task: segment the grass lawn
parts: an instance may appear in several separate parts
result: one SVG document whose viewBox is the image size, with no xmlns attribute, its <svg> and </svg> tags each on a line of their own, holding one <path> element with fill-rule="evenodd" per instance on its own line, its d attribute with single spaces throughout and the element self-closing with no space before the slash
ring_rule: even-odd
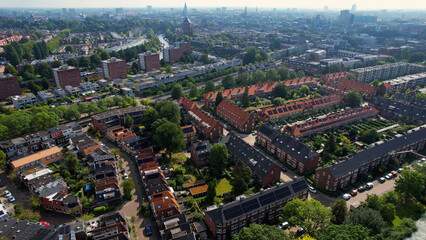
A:
<svg viewBox="0 0 426 240">
<path fill-rule="evenodd" d="M 216 196 L 220 196 L 221 195 L 232 191 L 232 187 L 228 179 L 224 178 L 219 181 L 217 186 L 216 189 Z"/>
<path fill-rule="evenodd" d="M 178 153 L 172 154 L 172 158 L 170 164 L 174 170 L 181 169 L 186 181 L 186 183 L 189 182 L 196 181 L 197 179 L 201 179 L 198 172 L 196 168 L 186 157 L 183 152 Z"/>
</svg>

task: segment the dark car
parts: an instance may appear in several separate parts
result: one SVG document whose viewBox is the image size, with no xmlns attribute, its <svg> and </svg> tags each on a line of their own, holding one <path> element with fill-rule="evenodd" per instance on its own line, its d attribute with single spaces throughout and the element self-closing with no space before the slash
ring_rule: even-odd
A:
<svg viewBox="0 0 426 240">
<path fill-rule="evenodd" d="M 152 234 L 151 228 L 150 225 L 146 225 L 145 229 L 146 233 L 147 236 L 151 236 Z"/>
<path fill-rule="evenodd" d="M 384 183 L 386 180 L 386 178 L 382 177 L 378 180 L 380 183 Z"/>
<path fill-rule="evenodd" d="M 287 169 L 284 167 L 282 167 L 282 171 L 285 172 L 287 172 Z"/>
</svg>

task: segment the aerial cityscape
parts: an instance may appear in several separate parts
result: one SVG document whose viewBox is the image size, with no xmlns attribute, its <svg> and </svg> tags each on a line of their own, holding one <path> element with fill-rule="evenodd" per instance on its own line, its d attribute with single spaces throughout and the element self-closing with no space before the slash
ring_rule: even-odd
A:
<svg viewBox="0 0 426 240">
<path fill-rule="evenodd" d="M 0 239 L 37 240 L 134 240 L 143 239 L 166 240 L 425 240 L 426 233 L 426 2 L 410 0 L 398 2 L 356 0 L 335 2 L 304 0 L 290 3 L 275 0 L 219 1 L 170 0 L 148 1 L 125 0 L 61 1 L 0 0 Z"/>
</svg>

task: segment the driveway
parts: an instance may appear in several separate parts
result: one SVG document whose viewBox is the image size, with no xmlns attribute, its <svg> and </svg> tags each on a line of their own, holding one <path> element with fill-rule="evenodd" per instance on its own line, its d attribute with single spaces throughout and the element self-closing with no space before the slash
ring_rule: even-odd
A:
<svg viewBox="0 0 426 240">
<path fill-rule="evenodd" d="M 125 213 L 126 217 L 130 220 L 132 216 L 135 216 L 135 220 L 134 225 L 136 226 L 137 234 L 137 238 L 134 238 L 132 234 L 132 239 L 160 239 L 159 233 L 155 226 L 154 221 L 150 218 L 146 218 L 139 214 L 138 210 L 143 201 L 148 201 L 147 195 L 143 189 L 141 179 L 135 162 L 129 156 L 129 155 L 112 143 L 108 143 L 108 142 L 104 137 L 100 140 L 109 148 L 116 148 L 120 149 L 119 158 L 123 159 L 123 169 L 126 169 L 127 173 L 133 180 L 135 184 L 135 189 L 133 193 L 133 197 L 132 201 L 127 202 L 116 210 Z M 145 231 L 144 230 L 146 225 L 151 225 L 153 235 L 149 237 L 145 235 Z M 119 176 L 122 177 L 121 171 Z"/>
</svg>

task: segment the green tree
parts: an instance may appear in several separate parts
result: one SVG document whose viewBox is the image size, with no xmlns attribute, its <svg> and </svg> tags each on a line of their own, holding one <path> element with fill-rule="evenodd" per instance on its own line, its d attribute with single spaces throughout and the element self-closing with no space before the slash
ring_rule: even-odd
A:
<svg viewBox="0 0 426 240">
<path fill-rule="evenodd" d="M 423 175 L 419 172 L 407 169 L 402 171 L 400 175 L 399 179 L 396 180 L 395 185 L 395 191 L 401 195 L 402 197 L 403 195 L 404 200 L 408 200 L 412 198 L 414 198 L 420 201 L 423 197 L 424 199 L 425 185 L 425 179 Z"/>
<path fill-rule="evenodd" d="M 395 63 L 397 61 L 395 57 L 391 56 L 387 57 L 386 56 L 385 62 L 390 63 Z"/>
<path fill-rule="evenodd" d="M 281 77 L 280 76 L 277 71 L 273 68 L 271 68 L 266 71 L 266 79 L 268 80 L 275 81 L 279 81 Z"/>
<path fill-rule="evenodd" d="M 209 60 L 208 54 L 202 54 L 200 60 L 202 62 L 205 64 L 209 64 L 210 62 L 210 58 Z"/>
<path fill-rule="evenodd" d="M 133 196 L 132 193 L 132 192 L 135 188 L 135 186 L 134 182 L 132 178 L 128 178 L 124 180 L 123 180 L 121 184 L 121 186 L 123 189 L 123 198 L 128 201 L 131 201 Z"/>
<path fill-rule="evenodd" d="M 197 98 L 198 96 L 198 90 L 196 86 L 194 86 L 196 85 L 192 86 L 189 93 L 189 97 L 192 98 Z"/>
<path fill-rule="evenodd" d="M 223 98 L 222 92 L 218 92 L 218 93 L 215 100 L 215 106 L 217 106 L 222 102 Z"/>
<path fill-rule="evenodd" d="M 354 89 L 349 91 L 348 92 L 345 97 L 346 100 L 349 105 L 349 106 L 353 107 L 357 107 L 361 105 L 362 99 L 361 95 L 360 94 L 357 90 Z"/>
<path fill-rule="evenodd" d="M 25 81 L 26 80 L 30 80 L 35 78 L 35 72 L 34 68 L 31 64 L 27 63 L 25 65 L 24 63 L 23 69 L 21 73 L 21 74 Z"/>
<path fill-rule="evenodd" d="M 59 123 L 59 118 L 56 114 L 52 113 L 43 112 L 39 112 L 33 117 L 31 123 L 32 127 L 35 131 L 44 130 L 58 125 Z"/>
<path fill-rule="evenodd" d="M 372 86 L 376 87 L 377 88 L 379 86 L 380 82 L 379 80 L 375 80 L 372 82 Z"/>
<path fill-rule="evenodd" d="M 159 117 L 159 116 L 158 112 L 154 109 L 150 107 L 148 107 L 145 111 L 141 119 L 141 123 L 148 129 L 152 129 L 151 127 L 152 123 L 156 121 Z"/>
<path fill-rule="evenodd" d="M 110 56 L 108 52 L 106 50 L 102 49 L 104 51 L 101 51 L 100 55 L 102 60 L 106 60 L 110 58 Z"/>
<path fill-rule="evenodd" d="M 69 45 L 68 45 L 65 47 L 65 51 L 68 52 L 73 52 L 73 47 Z"/>
<path fill-rule="evenodd" d="M 303 70 L 300 70 L 298 71 L 297 72 L 298 79 L 299 78 L 305 77 L 305 74 Z"/>
<path fill-rule="evenodd" d="M 8 73 L 13 75 L 16 76 L 20 73 L 15 69 L 15 67 L 11 65 L 7 65 L 4 70 L 4 73 L 7 74 L 8 74 Z"/>
<path fill-rule="evenodd" d="M 49 81 L 45 78 L 44 78 L 41 83 L 43 89 L 47 90 L 48 88 L 49 90 L 50 85 Z"/>
<path fill-rule="evenodd" d="M 366 129 L 368 130 L 363 130 L 360 134 L 360 139 L 364 142 L 368 144 L 370 144 L 379 140 L 379 135 L 375 129 Z"/>
<path fill-rule="evenodd" d="M 347 224 L 345 225 L 337 225 L 333 224 L 328 227 L 319 233 L 318 240 L 364 240 L 369 238 L 370 236 L 370 230 L 360 225 Z"/>
<path fill-rule="evenodd" d="M 296 71 L 291 71 L 289 72 L 290 78 L 290 79 L 294 79 L 298 78 Z"/>
<path fill-rule="evenodd" d="M 5 171 L 8 163 L 7 164 L 6 155 L 1 149 L 0 151 L 0 170 L 1 170 Z"/>
<path fill-rule="evenodd" d="M 330 206 L 333 217 L 332 222 L 336 224 L 340 224 L 344 221 L 346 216 L 348 215 L 348 211 L 346 203 L 347 202 L 343 199 L 341 199 L 336 201 Z"/>
<path fill-rule="evenodd" d="M 133 118 L 129 115 L 127 115 L 125 119 L 124 127 L 125 126 L 127 128 L 132 128 L 134 123 L 134 122 Z"/>
<path fill-rule="evenodd" d="M 102 61 L 101 57 L 96 53 L 93 53 L 90 57 L 90 61 L 93 67 L 97 67 L 100 66 L 100 65 Z"/>
<path fill-rule="evenodd" d="M 380 214 L 381 214 L 384 220 L 390 223 L 395 219 L 396 211 L 395 205 L 394 205 L 390 203 L 387 203 L 383 205 L 383 206 L 380 210 Z"/>
<path fill-rule="evenodd" d="M 75 67 L 78 67 L 78 63 L 76 59 L 72 58 L 70 58 L 69 60 L 68 58 L 67 65 Z"/>
<path fill-rule="evenodd" d="M 131 71 L 133 74 L 137 74 L 139 71 L 139 67 L 137 63 L 135 62 L 133 62 L 131 67 Z"/>
<path fill-rule="evenodd" d="M 209 182 L 207 191 L 206 196 L 206 201 L 210 204 L 212 204 L 216 195 L 217 180 L 215 177 L 213 180 Z"/>
<path fill-rule="evenodd" d="M 248 190 L 249 185 L 251 185 L 253 179 L 252 178 L 252 172 L 250 168 L 250 167 L 244 165 L 242 161 L 240 159 L 236 164 L 233 171 L 233 174 L 232 174 L 234 178 L 232 182 L 233 188 L 233 192 L 234 192 L 236 196 L 243 194 L 244 192 Z"/>
<path fill-rule="evenodd" d="M 279 97 L 278 97 L 274 99 L 273 102 L 274 106 L 281 106 L 285 104 L 285 100 L 283 98 Z"/>
<path fill-rule="evenodd" d="M 159 103 L 156 108 L 159 114 L 160 119 L 161 118 L 165 118 L 170 121 L 174 123 L 179 124 L 181 120 L 181 117 L 180 112 L 176 104 L 173 103 L 168 101 L 163 101 Z"/>
<path fill-rule="evenodd" d="M 234 87 L 236 83 L 235 79 L 230 75 L 227 75 L 222 81 L 222 85 L 225 89 L 229 89 Z"/>
<path fill-rule="evenodd" d="M 405 47 L 401 53 L 401 59 L 404 60 L 409 60 L 410 58 L 410 50 L 407 46 L 406 49 Z"/>
<path fill-rule="evenodd" d="M 226 145 L 222 143 L 217 143 L 212 146 L 212 147 L 210 151 L 210 156 L 208 160 L 210 168 L 217 170 L 214 173 L 218 176 L 220 176 L 227 165 L 228 164 L 229 154 Z"/>
<path fill-rule="evenodd" d="M 183 87 L 179 84 L 175 84 L 171 91 L 171 95 L 172 99 L 176 99 L 175 100 L 179 99 L 184 95 L 183 91 Z"/>
<path fill-rule="evenodd" d="M 291 238 L 287 235 L 285 231 L 274 226 L 264 225 L 252 224 L 248 227 L 245 227 L 237 234 L 232 237 L 232 240 L 269 240 L 273 239 L 278 240 L 290 240 Z"/>
<path fill-rule="evenodd" d="M 285 84 L 279 83 L 281 84 L 277 84 L 275 88 L 273 90 L 273 94 L 275 98 L 280 97 L 286 99 L 287 97 L 287 92 L 288 94 L 287 88 Z"/>
<path fill-rule="evenodd" d="M 205 90 L 205 93 L 213 92 L 215 90 L 215 86 L 213 82 L 214 81 L 209 80 L 205 85 L 204 92 Z"/>
<path fill-rule="evenodd" d="M 84 68 L 88 68 L 90 65 L 90 59 L 88 57 L 82 56 L 81 58 L 80 56 L 79 65 L 80 67 Z"/>
<path fill-rule="evenodd" d="M 0 124 L 0 141 L 3 141 L 8 139 L 9 137 L 9 131 L 8 127 L 7 127 L 4 125 Z"/>
<path fill-rule="evenodd" d="M 167 122 L 161 125 L 155 130 L 154 139 L 163 149 L 166 149 L 166 152 L 170 157 L 171 153 L 180 151 L 185 145 L 185 143 L 183 139 L 184 136 L 181 128 L 176 124 L 172 122 L 167 121 Z"/>
<path fill-rule="evenodd" d="M 330 224 L 332 216 L 331 210 L 327 208 L 318 201 L 313 199 L 303 201 L 297 198 L 291 201 L 284 206 L 282 210 L 283 214 L 283 219 L 287 219 L 290 224 L 301 227 L 305 229 L 307 234 L 316 237 L 319 229 L 324 229 Z"/>
<path fill-rule="evenodd" d="M 269 56 L 268 55 L 264 50 L 254 47 L 247 47 L 245 50 L 246 52 L 243 57 L 243 65 L 246 65 L 251 63 L 253 64 L 257 62 L 261 62 L 267 60 L 268 60 Z"/>
<path fill-rule="evenodd" d="M 252 77 L 254 82 L 265 82 L 266 80 L 266 74 L 261 70 L 259 70 L 255 72 L 252 75 Z"/>
<path fill-rule="evenodd" d="M 65 113 L 64 118 L 69 121 L 75 121 L 79 120 L 81 116 L 76 106 L 70 106 Z"/>
<path fill-rule="evenodd" d="M 425 61 L 425 53 L 421 52 L 416 52 L 412 54 L 411 55 L 409 59 L 410 64 L 411 63 L 415 63 L 417 62 L 421 63 Z"/>
<path fill-rule="evenodd" d="M 245 91 L 242 97 L 241 102 L 241 106 L 244 108 L 246 108 L 250 106 L 250 102 L 248 90 L 248 86 L 247 88 L 246 86 Z"/>
<path fill-rule="evenodd" d="M 30 199 L 33 207 L 37 209 L 41 207 L 41 201 L 40 197 L 39 197 L 35 195 L 31 194 Z"/>
<path fill-rule="evenodd" d="M 245 86 L 249 85 L 250 76 L 249 73 L 245 72 L 243 73 L 238 75 L 237 80 L 236 79 L 237 84 L 241 86 Z"/>
<path fill-rule="evenodd" d="M 386 226 L 386 224 L 378 211 L 371 208 L 361 207 L 360 207 L 351 212 L 349 216 L 348 215 L 343 223 L 344 224 L 346 224 L 361 225 L 371 230 L 372 230 L 373 234 L 379 234 Z"/>
<path fill-rule="evenodd" d="M 300 92 L 305 96 L 309 95 L 309 87 L 305 85 L 302 85 L 300 88 Z"/>
<path fill-rule="evenodd" d="M 280 67 L 278 70 L 278 74 L 280 75 L 280 79 L 282 80 L 286 80 L 290 79 L 289 70 L 288 68 L 284 67 Z"/>
<path fill-rule="evenodd" d="M 356 75 L 350 72 L 349 72 L 347 73 L 346 74 L 346 78 L 349 80 L 356 81 Z"/>
<path fill-rule="evenodd" d="M 58 60 L 55 60 L 52 65 L 52 68 L 59 68 L 62 64 L 62 62 Z"/>
<path fill-rule="evenodd" d="M 170 65 L 167 65 L 165 69 L 167 73 L 172 73 L 172 69 Z"/>
</svg>

